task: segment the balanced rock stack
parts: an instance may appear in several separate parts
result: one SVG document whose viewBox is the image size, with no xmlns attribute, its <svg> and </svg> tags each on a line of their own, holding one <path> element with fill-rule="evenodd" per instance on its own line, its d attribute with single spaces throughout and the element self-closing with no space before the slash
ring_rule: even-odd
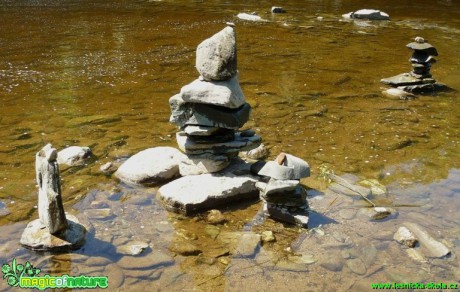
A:
<svg viewBox="0 0 460 292">
<path fill-rule="evenodd" d="M 236 43 L 235 33 L 233 24 L 229 24 L 226 28 L 199 44 L 196 54 L 196 67 L 201 77 L 181 88 L 180 93 L 170 98 L 169 102 L 172 113 L 169 121 L 179 126 L 180 130 L 176 135 L 178 146 L 189 158 L 180 163 L 179 169 L 182 176 L 217 172 L 227 167 L 230 163 L 231 158 L 236 157 L 239 151 L 246 151 L 257 147 L 262 139 L 252 131 L 235 132 L 248 121 L 251 110 L 251 106 L 246 101 L 238 81 Z"/>
<path fill-rule="evenodd" d="M 256 185 L 260 192 L 260 197 L 264 203 L 264 214 L 276 220 L 293 224 L 307 228 L 308 220 L 308 211 L 307 194 L 305 189 L 300 183 L 300 178 L 310 177 L 310 169 L 307 162 L 299 158 L 289 154 L 282 153 L 273 161 L 267 162 L 258 172 L 259 175 L 270 177 L 268 183 L 258 182 Z"/>
<path fill-rule="evenodd" d="M 397 88 L 406 92 L 415 93 L 427 92 L 442 88 L 444 86 L 436 82 L 436 80 L 432 78 L 430 71 L 432 64 L 436 62 L 434 56 L 438 55 L 437 49 L 427 42 L 421 37 L 416 37 L 414 41 L 406 45 L 409 48 L 413 50 L 413 54 L 409 60 L 412 64 L 412 72 L 400 74 L 392 77 L 382 79 L 381 82 Z"/>
</svg>

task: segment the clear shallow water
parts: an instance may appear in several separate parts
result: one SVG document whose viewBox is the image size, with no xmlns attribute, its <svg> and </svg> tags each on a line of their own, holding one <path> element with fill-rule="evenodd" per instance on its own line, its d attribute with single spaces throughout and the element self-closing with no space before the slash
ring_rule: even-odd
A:
<svg viewBox="0 0 460 292">
<path fill-rule="evenodd" d="M 358 288 L 371 282 L 414 278 L 426 281 L 458 281 L 460 226 L 457 213 L 459 185 L 459 109 L 456 91 L 424 96 L 412 101 L 389 99 L 382 95 L 379 79 L 410 71 L 408 43 L 416 36 L 424 37 L 437 48 L 440 55 L 432 70 L 433 77 L 455 89 L 460 88 L 457 73 L 459 66 L 460 6 L 453 1 L 418 1 L 416 5 L 409 1 L 356 1 L 352 4 L 341 1 L 289 1 L 283 5 L 289 13 L 273 16 L 269 12 L 270 2 L 234 2 L 137 1 L 132 3 L 97 1 L 2 1 L 0 5 L 0 101 L 0 199 L 12 214 L 0 218 L 3 263 L 16 256 L 57 274 L 67 272 L 97 275 L 108 272 L 123 280 L 120 287 L 136 289 L 151 287 L 168 289 L 239 290 L 264 287 L 283 288 L 289 283 L 293 289 L 305 290 Z M 206 222 L 199 218 L 185 219 L 166 213 L 155 198 L 155 189 L 131 188 L 101 174 L 98 167 L 109 161 L 122 160 L 140 150 L 156 146 L 175 146 L 173 125 L 169 124 L 168 98 L 199 76 L 194 67 L 194 51 L 199 42 L 223 28 L 227 20 L 236 22 L 240 81 L 247 100 L 254 108 L 247 126 L 257 130 L 274 157 L 283 150 L 309 161 L 314 177 L 302 183 L 312 188 L 311 207 L 330 220 L 318 219 L 325 234 L 301 231 L 259 218 L 260 202 L 253 202 L 225 213 L 231 220 L 215 240 L 206 234 Z M 45 257 L 22 249 L 18 242 L 25 224 L 38 216 L 33 155 L 48 141 L 59 149 L 69 145 L 90 146 L 97 157 L 86 167 L 62 169 L 64 201 L 67 210 L 89 216 L 96 230 L 84 249 L 72 254 Z M 326 164 L 338 174 L 352 173 L 363 178 L 376 178 L 390 187 L 389 202 L 421 204 L 421 208 L 400 208 L 398 217 L 384 222 L 371 222 L 345 208 L 351 201 L 341 196 L 331 205 L 336 195 L 325 191 L 325 184 L 315 179 L 320 164 Z M 451 258 L 420 263 L 410 259 L 402 248 L 392 240 L 392 234 L 403 221 L 418 222 L 450 247 L 454 254 Z M 160 252 L 174 259 L 172 264 L 151 268 L 127 269 L 115 248 L 134 238 L 151 242 L 150 257 Z M 233 254 L 216 257 L 216 253 L 237 248 L 238 239 L 229 240 L 225 232 L 258 232 L 275 229 L 278 242 L 262 246 L 255 259 L 239 259 Z M 389 13 L 393 21 L 384 23 L 340 22 L 340 14 L 373 6 Z M 167 249 L 176 240 L 184 240 L 181 229 L 195 234 L 198 240 L 191 240 L 203 250 L 203 257 L 174 257 Z M 107 220 L 99 219 L 88 210 L 91 196 L 108 203 L 112 214 Z M 320 264 L 336 252 L 343 256 L 342 268 L 336 272 Z M 244 22 L 234 17 L 237 13 L 253 11 L 269 21 L 261 23 Z M 365 275 L 355 274 L 346 262 L 359 258 L 366 268 Z M 295 253 L 315 256 L 316 263 L 297 265 Z M 87 260 L 88 256 L 107 260 L 98 266 Z M 376 250 L 373 262 L 364 257 L 373 246 Z M 293 254 L 284 250 L 292 245 L 301 247 Z M 342 250 L 351 250 L 352 256 L 344 259 Z"/>
</svg>

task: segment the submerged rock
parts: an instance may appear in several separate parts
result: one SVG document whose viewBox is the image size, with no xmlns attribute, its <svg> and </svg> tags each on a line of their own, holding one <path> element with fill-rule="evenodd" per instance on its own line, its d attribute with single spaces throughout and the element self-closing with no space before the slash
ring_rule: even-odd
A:
<svg viewBox="0 0 460 292">
<path fill-rule="evenodd" d="M 144 150 L 134 155 L 124 162 L 115 173 L 116 177 L 125 182 L 134 184 L 153 185 L 161 183 L 169 180 L 180 175 L 179 170 L 179 166 L 180 162 L 186 159 L 186 156 L 177 149 L 170 147 L 157 147 Z"/>
<path fill-rule="evenodd" d="M 237 74 L 237 65 L 236 42 L 235 32 L 233 26 L 228 26 L 211 37 L 205 40 L 198 45 L 196 53 L 196 67 L 201 76 L 206 80 L 226 80 L 231 78 Z"/>
<path fill-rule="evenodd" d="M 426 250 L 426 256 L 433 258 L 442 258 L 450 254 L 450 250 L 442 243 L 436 240 L 427 233 L 422 227 L 415 223 L 406 222 L 402 224 L 407 227 L 414 235 L 419 241 L 421 247 Z"/>
<path fill-rule="evenodd" d="M 235 250 L 235 257 L 244 257 L 242 258 L 254 257 L 260 245 L 261 236 L 257 234 L 251 233 L 245 233 L 239 238 L 239 243 Z"/>
<path fill-rule="evenodd" d="M 264 21 L 260 16 L 253 14 L 244 13 L 240 13 L 236 15 L 239 19 L 251 21 Z"/>
<path fill-rule="evenodd" d="M 169 247 L 169 250 L 173 252 L 184 256 L 188 256 L 197 255 L 201 253 L 203 252 L 198 248 L 198 247 L 193 244 L 189 242 L 185 242 L 179 241 L 181 242 L 175 241 L 177 242 L 173 242 Z"/>
<path fill-rule="evenodd" d="M 227 221 L 225 217 L 219 210 L 213 209 L 214 210 L 210 210 L 209 214 L 207 216 L 207 221 L 208 223 L 213 225 L 222 224 L 226 222 Z"/>
<path fill-rule="evenodd" d="M 57 160 L 59 164 L 65 164 L 71 166 L 81 163 L 92 155 L 92 153 L 89 147 L 71 146 L 70 146 L 58 152 L 57 156 Z"/>
<path fill-rule="evenodd" d="M 117 253 L 120 253 L 126 255 L 138 255 L 142 253 L 143 251 L 149 247 L 149 245 L 147 242 L 139 241 L 134 241 L 123 245 L 119 247 L 117 247 Z"/>
<path fill-rule="evenodd" d="M 179 165 L 179 169 L 181 176 L 196 175 L 208 173 L 214 173 L 222 170 L 226 168 L 231 162 L 229 157 L 224 155 L 201 154 L 203 155 L 187 155 L 188 158 L 181 161 Z"/>
</svg>

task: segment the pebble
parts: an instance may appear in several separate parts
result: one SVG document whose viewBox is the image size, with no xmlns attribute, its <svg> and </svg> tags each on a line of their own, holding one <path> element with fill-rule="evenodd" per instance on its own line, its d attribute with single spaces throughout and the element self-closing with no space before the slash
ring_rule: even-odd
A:
<svg viewBox="0 0 460 292">
<path fill-rule="evenodd" d="M 262 242 L 266 243 L 267 242 L 272 242 L 276 241 L 276 239 L 272 231 L 263 231 L 261 234 L 261 238 Z"/>
<path fill-rule="evenodd" d="M 126 255 L 138 255 L 142 253 L 143 251 L 149 247 L 149 244 L 145 242 L 141 241 L 133 241 L 121 246 L 117 247 L 117 253 L 120 253 Z"/>
<path fill-rule="evenodd" d="M 410 248 L 414 248 L 417 243 L 418 242 L 414 235 L 411 233 L 409 229 L 403 226 L 401 226 L 394 235 L 394 240 L 395 240 L 399 243 L 404 245 Z"/>
<path fill-rule="evenodd" d="M 364 275 L 366 272 L 366 268 L 363 262 L 358 258 L 354 259 L 351 259 L 346 261 L 346 264 L 349 269 L 354 273 L 360 275 Z"/>
<path fill-rule="evenodd" d="M 225 223 L 227 221 L 225 217 L 219 210 L 213 209 L 214 210 L 210 210 L 207 217 L 207 221 L 209 224 L 216 225 Z"/>
</svg>

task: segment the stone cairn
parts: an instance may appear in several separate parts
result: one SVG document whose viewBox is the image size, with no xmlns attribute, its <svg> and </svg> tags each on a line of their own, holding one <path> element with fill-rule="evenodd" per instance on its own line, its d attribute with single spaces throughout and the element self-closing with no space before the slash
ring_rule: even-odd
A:
<svg viewBox="0 0 460 292">
<path fill-rule="evenodd" d="M 260 145 L 261 139 L 253 130 L 235 132 L 248 121 L 251 110 L 251 106 L 246 102 L 238 80 L 236 45 L 235 33 L 233 24 L 228 24 L 228 26 L 210 38 L 205 40 L 198 45 L 196 53 L 196 67 L 200 75 L 198 79 L 182 87 L 179 94 L 172 96 L 169 101 L 172 113 L 169 121 L 178 126 L 180 130 L 176 135 L 177 142 L 180 149 L 189 157 L 180 163 L 179 168 L 181 176 L 218 172 L 229 165 L 232 158 L 238 156 L 239 151 L 248 151 Z"/>
<path fill-rule="evenodd" d="M 62 201 L 59 167 L 57 161 L 57 150 L 48 144 L 36 154 L 36 180 L 39 188 L 38 201 L 38 208 L 39 218 L 29 223 L 23 233 L 21 238 L 20 243 L 26 247 L 34 250 L 47 251 L 75 249 L 81 246 L 84 242 L 86 232 L 86 228 L 80 224 L 77 218 L 71 215 L 65 214 Z"/>
<path fill-rule="evenodd" d="M 260 192 L 260 198 L 264 201 L 263 209 L 265 215 L 273 218 L 273 219 L 307 228 L 308 220 L 308 212 L 307 193 L 304 187 L 300 183 L 300 179 L 310 176 L 310 168 L 307 162 L 299 158 L 289 154 L 281 153 L 274 161 L 270 161 L 263 165 L 258 172 L 259 175 L 266 176 L 270 178 L 267 183 L 259 182 L 256 185 Z"/>
<path fill-rule="evenodd" d="M 410 93 L 416 93 L 429 92 L 440 89 L 444 86 L 438 83 L 432 77 L 430 71 L 432 64 L 436 62 L 434 56 L 438 56 L 437 49 L 427 42 L 421 37 L 416 37 L 414 41 L 406 45 L 409 48 L 414 51 L 409 60 L 412 65 L 412 71 L 408 73 L 404 73 L 391 77 L 382 79 L 381 82 L 383 83 Z"/>
</svg>

